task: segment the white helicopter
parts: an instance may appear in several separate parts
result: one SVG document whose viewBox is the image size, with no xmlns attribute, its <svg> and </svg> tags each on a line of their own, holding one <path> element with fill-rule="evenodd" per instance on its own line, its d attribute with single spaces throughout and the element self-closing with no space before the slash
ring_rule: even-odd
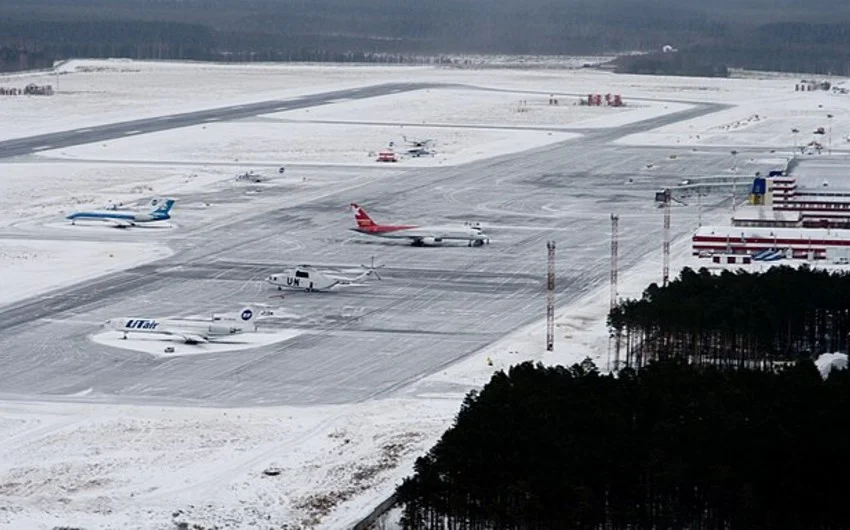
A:
<svg viewBox="0 0 850 530">
<path fill-rule="evenodd" d="M 321 269 L 308 265 L 299 265 L 295 267 L 286 269 L 282 272 L 273 274 L 267 277 L 265 281 L 276 286 L 280 291 L 284 288 L 302 290 L 309 292 L 330 290 L 338 286 L 352 286 L 372 275 L 381 280 L 377 270 L 385 265 L 374 266 L 374 257 L 370 266 L 360 265 L 366 271 L 354 277 L 347 277 L 336 275 L 332 269 Z"/>
</svg>

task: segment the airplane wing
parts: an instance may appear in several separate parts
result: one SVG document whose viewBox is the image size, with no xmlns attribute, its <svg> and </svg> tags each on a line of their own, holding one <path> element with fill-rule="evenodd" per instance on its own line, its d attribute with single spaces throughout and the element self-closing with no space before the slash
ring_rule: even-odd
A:
<svg viewBox="0 0 850 530">
<path fill-rule="evenodd" d="M 117 228 L 128 228 L 136 225 L 134 223 L 128 220 L 118 219 L 104 219 L 107 223 Z"/>
<path fill-rule="evenodd" d="M 170 336 L 177 337 L 189 344 L 204 343 L 208 342 L 207 337 L 191 331 L 175 329 L 170 329 L 166 330 L 160 330 L 159 333 L 165 334 Z"/>
</svg>

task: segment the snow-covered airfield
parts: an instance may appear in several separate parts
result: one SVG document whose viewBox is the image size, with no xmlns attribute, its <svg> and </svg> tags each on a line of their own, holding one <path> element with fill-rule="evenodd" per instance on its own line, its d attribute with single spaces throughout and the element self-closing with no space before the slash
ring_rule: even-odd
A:
<svg viewBox="0 0 850 530">
<path fill-rule="evenodd" d="M 700 176 L 764 171 L 781 165 L 795 140 L 801 143 L 831 115 L 833 157 L 846 156 L 850 96 L 794 92 L 795 78 L 753 75 L 729 80 L 622 76 L 596 71 L 282 65 L 229 66 L 118 61 L 73 61 L 51 74 L 4 76 L 0 85 L 58 84 L 55 97 L 0 97 L 1 141 L 72 130 L 26 146 L 25 154 L 0 160 L 0 528 L 168 528 L 173 521 L 243 528 L 270 526 L 348 528 L 387 496 L 451 422 L 466 391 L 484 383 L 493 371 L 527 359 L 570 364 L 589 356 L 604 368 L 609 360 L 604 319 L 608 306 L 609 214 L 620 214 L 621 296 L 635 296 L 661 273 L 661 215 L 651 200 L 657 188 Z M 180 346 L 167 356 L 149 340 L 117 344 L 99 325 L 109 317 L 191 315 L 232 310 L 246 303 L 273 305 L 278 317 L 264 320 L 267 335 L 226 349 Z M 417 248 L 368 240 L 350 231 L 349 201 L 360 202 L 378 221 L 422 223 L 480 221 L 493 239 L 488 247 Z M 287 265 L 306 263 L 355 270 L 372 257 L 384 265 L 382 281 L 331 293 L 286 293 L 282 299 L 261 279 Z M 99 208 L 110 200 L 141 204 L 154 195 L 179 198 L 168 226 L 122 230 L 65 224 L 62 216 L 77 208 Z M 555 353 L 543 354 L 545 243 L 556 240 L 559 302 Z M 378 165 L 373 154 L 404 136 L 435 139 L 437 155 Z M 698 209 L 693 205 L 674 210 L 674 269 L 687 258 Z M 577 106 L 579 95 L 619 92 L 628 106 L 620 109 Z M 169 115 L 230 107 L 224 118 L 210 112 L 194 125 L 169 128 Z M 109 138 L 86 143 L 98 126 L 150 118 Z M 719 195 L 707 199 L 702 221 L 722 219 L 729 200 Z M 274 177 L 261 185 L 238 183 L 233 178 L 249 169 Z M 309 99 L 328 92 L 341 92 L 317 106 Z M 269 101 L 263 112 L 251 116 L 252 105 Z"/>
</svg>

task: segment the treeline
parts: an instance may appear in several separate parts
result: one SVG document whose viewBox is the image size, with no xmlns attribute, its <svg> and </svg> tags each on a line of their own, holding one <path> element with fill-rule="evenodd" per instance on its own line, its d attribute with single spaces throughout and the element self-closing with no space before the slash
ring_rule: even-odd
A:
<svg viewBox="0 0 850 530">
<path fill-rule="evenodd" d="M 0 46 L 0 72 L 51 68 L 53 66 L 54 58 L 52 54 L 37 50 L 30 51 L 25 49 Z"/>
<path fill-rule="evenodd" d="M 680 52 L 666 53 L 661 52 L 644 55 L 632 55 L 620 57 L 616 60 L 615 70 L 619 73 L 640 74 L 693 76 L 706 77 L 729 77 L 729 69 L 721 59 L 713 59 L 697 52 L 691 51 Z"/>
<path fill-rule="evenodd" d="M 387 57 L 403 58 L 408 62 L 448 54 L 482 54 L 597 55 L 628 51 L 656 51 L 669 44 L 681 50 L 669 58 L 656 55 L 623 58 L 618 68 L 623 72 L 698 75 L 727 75 L 727 67 L 850 75 L 850 51 L 845 44 L 850 33 L 850 5 L 836 5 L 828 0 L 718 0 L 709 8 L 698 0 L 434 0 L 426 3 L 383 0 L 246 0 L 239 2 L 212 0 L 8 0 L 0 3 L 0 47 L 62 59 L 74 57 L 125 57 L 147 59 L 382 62 Z"/>
<path fill-rule="evenodd" d="M 627 366 L 639 367 L 651 360 L 681 358 L 693 363 L 741 366 L 767 366 L 811 357 L 820 353 L 846 350 L 850 336 L 850 274 L 781 266 L 759 273 L 725 271 L 718 275 L 703 268 L 696 272 L 688 268 L 666 286 L 650 285 L 639 300 L 625 300 L 612 309 L 608 317 L 609 330 L 624 348 L 622 359 Z"/>
<path fill-rule="evenodd" d="M 844 501 L 850 484 L 850 460 L 843 457 L 850 449 L 850 378 L 847 371 L 834 371 L 824 382 L 810 360 L 777 372 L 727 369 L 668 361 L 649 364 L 639 371 L 623 369 L 618 376 L 600 375 L 590 363 L 570 368 L 523 364 L 495 374 L 482 391 L 468 394 L 453 426 L 426 455 L 416 461 L 413 474 L 396 491 L 403 509 L 403 528 L 413 530 L 579 529 L 584 530 L 837 530 L 850 528 L 850 521 Z"/>
</svg>

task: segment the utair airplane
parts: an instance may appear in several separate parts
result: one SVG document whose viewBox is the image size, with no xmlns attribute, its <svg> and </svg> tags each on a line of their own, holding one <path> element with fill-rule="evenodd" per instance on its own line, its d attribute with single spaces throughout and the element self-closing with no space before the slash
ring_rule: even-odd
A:
<svg viewBox="0 0 850 530">
<path fill-rule="evenodd" d="M 362 207 L 355 203 L 350 204 L 358 227 L 351 230 L 367 235 L 384 238 L 408 240 L 413 246 L 437 246 L 442 245 L 444 241 L 456 240 L 468 242 L 468 246 L 481 246 L 490 242 L 489 238 L 477 223 L 473 224 L 446 226 L 385 225 L 378 224 L 372 220 Z"/>
<path fill-rule="evenodd" d="M 144 223 L 167 220 L 170 219 L 170 211 L 175 202 L 175 199 L 166 199 L 156 204 L 148 213 L 115 210 L 105 211 L 83 211 L 75 212 L 67 216 L 66 219 L 71 221 L 71 224 L 76 224 L 77 221 L 100 221 L 108 223 L 118 228 L 125 228 L 133 226 L 139 223 Z"/>
<path fill-rule="evenodd" d="M 276 286 L 280 291 L 284 288 L 302 290 L 310 292 L 330 290 L 336 287 L 359 285 L 356 283 L 372 275 L 381 281 L 381 278 L 377 271 L 382 265 L 375 267 L 373 258 L 371 266 L 361 265 L 366 271 L 354 277 L 346 277 L 335 275 L 333 271 L 326 269 L 320 269 L 307 265 L 302 265 L 292 268 L 286 269 L 282 272 L 273 274 L 267 277 L 265 281 Z"/>
<path fill-rule="evenodd" d="M 183 341 L 188 344 L 204 343 L 217 340 L 244 332 L 256 331 L 255 318 L 255 310 L 249 306 L 235 314 L 213 315 L 209 318 L 201 319 L 168 319 L 125 317 L 111 318 L 105 321 L 104 326 L 123 333 L 123 338 L 127 339 L 129 333 L 142 333 L 166 335 Z"/>
</svg>

